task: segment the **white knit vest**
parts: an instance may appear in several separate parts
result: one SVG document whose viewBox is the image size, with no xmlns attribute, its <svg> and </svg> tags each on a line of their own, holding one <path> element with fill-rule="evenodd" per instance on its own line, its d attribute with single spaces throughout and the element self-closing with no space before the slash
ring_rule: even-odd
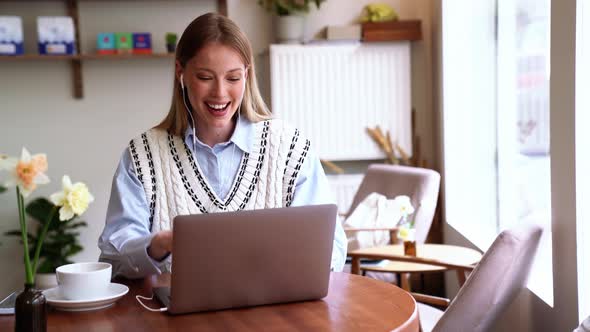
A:
<svg viewBox="0 0 590 332">
<path fill-rule="evenodd" d="M 303 137 L 298 130 L 289 126 L 279 120 L 268 120 L 253 124 L 254 140 L 250 153 L 244 153 L 232 186 L 225 201 L 217 196 L 200 170 L 198 163 L 181 137 L 174 136 L 161 129 L 151 129 L 131 141 L 129 147 L 136 173 L 143 186 L 150 211 L 150 229 L 152 233 L 172 229 L 172 219 L 178 215 L 283 207 L 290 206 L 299 171 L 307 155 L 311 142 Z"/>
</svg>

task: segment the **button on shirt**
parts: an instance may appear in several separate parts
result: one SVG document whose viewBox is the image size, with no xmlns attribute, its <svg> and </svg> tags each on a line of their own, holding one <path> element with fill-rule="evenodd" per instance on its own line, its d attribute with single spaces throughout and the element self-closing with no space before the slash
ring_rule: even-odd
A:
<svg viewBox="0 0 590 332">
<path fill-rule="evenodd" d="M 164 262 L 152 259 L 146 252 L 154 234 L 150 234 L 149 225 L 150 212 L 143 187 L 135 172 L 129 151 L 125 150 L 113 178 L 111 193 L 106 219 L 106 224 L 98 243 L 101 250 L 100 260 L 111 263 L 114 275 L 121 275 L 131 278 L 137 278 L 161 272 Z M 230 190 L 244 152 L 249 152 L 254 141 L 253 124 L 244 118 L 240 118 L 229 141 L 217 144 L 211 148 L 193 135 L 192 128 L 188 128 L 185 134 L 185 142 L 197 160 L 201 169 L 217 196 L 225 198 Z M 320 160 L 311 149 L 303 164 L 297 181 L 291 206 L 326 204 L 334 203 Z M 345 263 L 347 240 L 341 225 L 337 221 L 331 264 L 332 270 L 341 271 Z"/>
</svg>

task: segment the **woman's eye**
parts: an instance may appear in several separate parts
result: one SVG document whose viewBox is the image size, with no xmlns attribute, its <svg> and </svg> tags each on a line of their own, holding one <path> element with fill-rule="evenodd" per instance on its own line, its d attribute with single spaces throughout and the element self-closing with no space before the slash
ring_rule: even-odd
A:
<svg viewBox="0 0 590 332">
<path fill-rule="evenodd" d="M 212 77 L 206 76 L 198 76 L 196 77 L 200 80 L 212 80 Z"/>
<path fill-rule="evenodd" d="M 241 80 L 241 78 L 237 77 L 238 78 L 231 77 L 227 79 L 232 82 L 236 82 Z"/>
</svg>

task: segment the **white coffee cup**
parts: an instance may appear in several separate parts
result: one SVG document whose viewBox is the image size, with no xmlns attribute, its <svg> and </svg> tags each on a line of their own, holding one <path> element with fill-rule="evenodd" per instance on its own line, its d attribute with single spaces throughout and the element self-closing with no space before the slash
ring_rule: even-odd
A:
<svg viewBox="0 0 590 332">
<path fill-rule="evenodd" d="M 95 299 L 107 296 L 111 278 L 112 268 L 111 264 L 102 262 L 88 262 L 86 263 L 77 263 L 59 266 L 56 270 L 56 275 L 60 292 L 63 298 L 69 300 L 86 300 Z"/>
</svg>

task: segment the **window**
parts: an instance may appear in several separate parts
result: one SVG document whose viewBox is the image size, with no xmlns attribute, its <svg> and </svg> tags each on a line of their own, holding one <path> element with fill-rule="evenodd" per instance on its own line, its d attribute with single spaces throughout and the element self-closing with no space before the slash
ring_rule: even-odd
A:
<svg viewBox="0 0 590 332">
<path fill-rule="evenodd" d="M 551 218 L 551 179 L 549 139 L 550 127 L 549 96 L 550 0 L 499 0 L 497 14 L 498 35 L 497 44 L 498 106 L 497 110 L 498 202 L 498 228 L 502 230 L 519 224 L 534 223 L 545 226 L 545 232 L 536 256 L 544 258 L 535 260 L 529 280 L 529 288 L 550 305 L 553 305 L 553 291 L 548 285 L 552 285 Z"/>
<path fill-rule="evenodd" d="M 443 172 L 446 221 L 476 245 L 484 249 L 489 246 L 497 233 L 497 174 L 495 157 L 496 149 L 496 76 L 495 8 L 495 0 L 472 1 L 442 1 L 442 81 L 443 99 L 443 156 L 444 168 Z"/>
<path fill-rule="evenodd" d="M 484 251 L 502 229 L 529 222 L 544 224 L 546 230 L 537 256 L 529 282 L 529 288 L 549 304 L 553 304 L 551 249 L 551 210 L 549 128 L 549 74 L 550 0 L 489 0 L 473 2 L 465 1 L 443 2 L 443 127 L 445 203 L 447 223 Z"/>
</svg>

